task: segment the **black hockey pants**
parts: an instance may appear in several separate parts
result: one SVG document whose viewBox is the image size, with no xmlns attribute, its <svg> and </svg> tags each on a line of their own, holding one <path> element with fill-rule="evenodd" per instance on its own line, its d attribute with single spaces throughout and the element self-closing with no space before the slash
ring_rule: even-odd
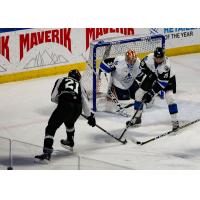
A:
<svg viewBox="0 0 200 200">
<path fill-rule="evenodd" d="M 74 125 L 76 121 L 80 115 L 82 111 L 82 106 L 80 103 L 68 102 L 67 101 L 63 94 L 63 97 L 59 99 L 59 102 L 57 107 L 52 114 L 48 122 L 48 124 L 45 131 L 44 150 L 45 153 L 45 149 L 51 150 L 53 145 L 53 138 L 57 129 L 64 123 L 66 127 L 66 131 L 71 129 L 73 133 L 74 131 Z"/>
</svg>

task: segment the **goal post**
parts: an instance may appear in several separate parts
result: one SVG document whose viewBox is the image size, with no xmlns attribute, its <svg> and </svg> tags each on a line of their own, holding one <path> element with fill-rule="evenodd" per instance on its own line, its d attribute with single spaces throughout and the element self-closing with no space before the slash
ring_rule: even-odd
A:
<svg viewBox="0 0 200 200">
<path fill-rule="evenodd" d="M 124 55 L 127 50 L 131 49 L 135 50 L 138 55 L 139 59 L 144 57 L 148 54 L 154 51 L 156 47 L 165 47 L 165 36 L 160 34 L 156 34 L 158 35 L 136 35 L 119 37 L 107 38 L 105 39 L 92 41 L 90 44 L 90 51 L 87 68 L 83 75 L 84 80 L 86 89 L 90 95 L 92 100 L 92 106 L 94 111 L 97 111 L 97 96 L 99 92 L 101 85 L 100 87 L 98 81 L 99 65 L 102 60 L 106 58 L 110 58 L 122 55 Z M 109 46 L 109 50 L 108 52 L 106 51 Z"/>
</svg>

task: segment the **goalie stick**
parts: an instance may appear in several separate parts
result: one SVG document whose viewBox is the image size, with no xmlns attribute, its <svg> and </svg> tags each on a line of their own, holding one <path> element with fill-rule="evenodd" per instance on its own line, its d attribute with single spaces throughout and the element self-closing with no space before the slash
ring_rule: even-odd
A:
<svg viewBox="0 0 200 200">
<path fill-rule="evenodd" d="M 105 133 L 119 142 L 123 144 L 126 144 L 127 142 L 127 140 L 126 139 L 122 140 L 113 135 L 104 129 L 100 126 L 96 124 L 95 126 L 101 130 Z M 81 116 L 85 118 L 86 119 L 88 118 L 84 115 L 82 113 Z"/>
<path fill-rule="evenodd" d="M 200 121 L 200 119 L 196 119 L 198 120 L 195 120 L 191 122 L 187 123 L 184 125 L 180 127 L 175 131 L 172 130 L 164 133 L 155 137 L 150 139 L 143 142 L 135 140 L 136 139 L 130 140 L 133 142 L 139 145 L 143 145 L 158 139 L 162 137 L 166 136 L 174 132 L 175 133 L 182 129 L 183 129 L 191 125 Z"/>
<path fill-rule="evenodd" d="M 111 97 L 112 101 L 115 103 L 118 108 L 118 110 L 116 112 L 123 116 L 127 117 L 131 117 L 131 115 L 127 114 L 129 113 L 124 112 L 124 109 L 131 107 L 131 105 L 134 105 L 132 103 L 123 107 L 119 102 L 118 100 L 111 90 L 112 89 L 109 89 L 108 94 L 109 97 Z"/>
</svg>

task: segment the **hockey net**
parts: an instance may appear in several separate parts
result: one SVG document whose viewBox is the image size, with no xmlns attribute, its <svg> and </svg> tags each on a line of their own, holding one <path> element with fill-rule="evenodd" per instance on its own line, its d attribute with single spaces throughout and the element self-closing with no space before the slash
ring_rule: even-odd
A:
<svg viewBox="0 0 200 200">
<path fill-rule="evenodd" d="M 86 71 L 82 74 L 82 83 L 88 95 L 89 99 L 91 99 L 92 105 L 94 111 L 108 111 L 115 112 L 116 108 L 116 104 L 112 101 L 107 101 L 109 85 L 109 74 L 99 73 L 99 67 L 100 63 L 103 59 L 110 58 L 118 56 L 123 55 L 130 49 L 135 50 L 140 58 L 142 58 L 148 54 L 154 51 L 156 47 L 165 47 L 165 37 L 159 34 L 157 35 L 150 35 L 128 36 L 109 38 L 101 40 L 96 40 L 90 43 L 90 49 L 89 58 L 87 62 L 87 67 Z"/>
</svg>

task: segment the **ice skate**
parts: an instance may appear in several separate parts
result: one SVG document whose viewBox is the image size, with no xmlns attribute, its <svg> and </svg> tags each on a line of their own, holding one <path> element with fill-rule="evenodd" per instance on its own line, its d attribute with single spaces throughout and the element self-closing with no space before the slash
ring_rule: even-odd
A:
<svg viewBox="0 0 200 200">
<path fill-rule="evenodd" d="M 36 163 L 47 164 L 49 163 L 51 158 L 51 154 L 49 153 L 44 153 L 40 155 L 36 155 L 35 158 L 35 160 L 34 160 Z"/>
<path fill-rule="evenodd" d="M 68 150 L 73 151 L 74 143 L 74 141 L 73 140 L 69 140 L 65 139 L 66 140 L 62 139 L 60 142 L 62 147 L 63 147 Z"/>
</svg>

